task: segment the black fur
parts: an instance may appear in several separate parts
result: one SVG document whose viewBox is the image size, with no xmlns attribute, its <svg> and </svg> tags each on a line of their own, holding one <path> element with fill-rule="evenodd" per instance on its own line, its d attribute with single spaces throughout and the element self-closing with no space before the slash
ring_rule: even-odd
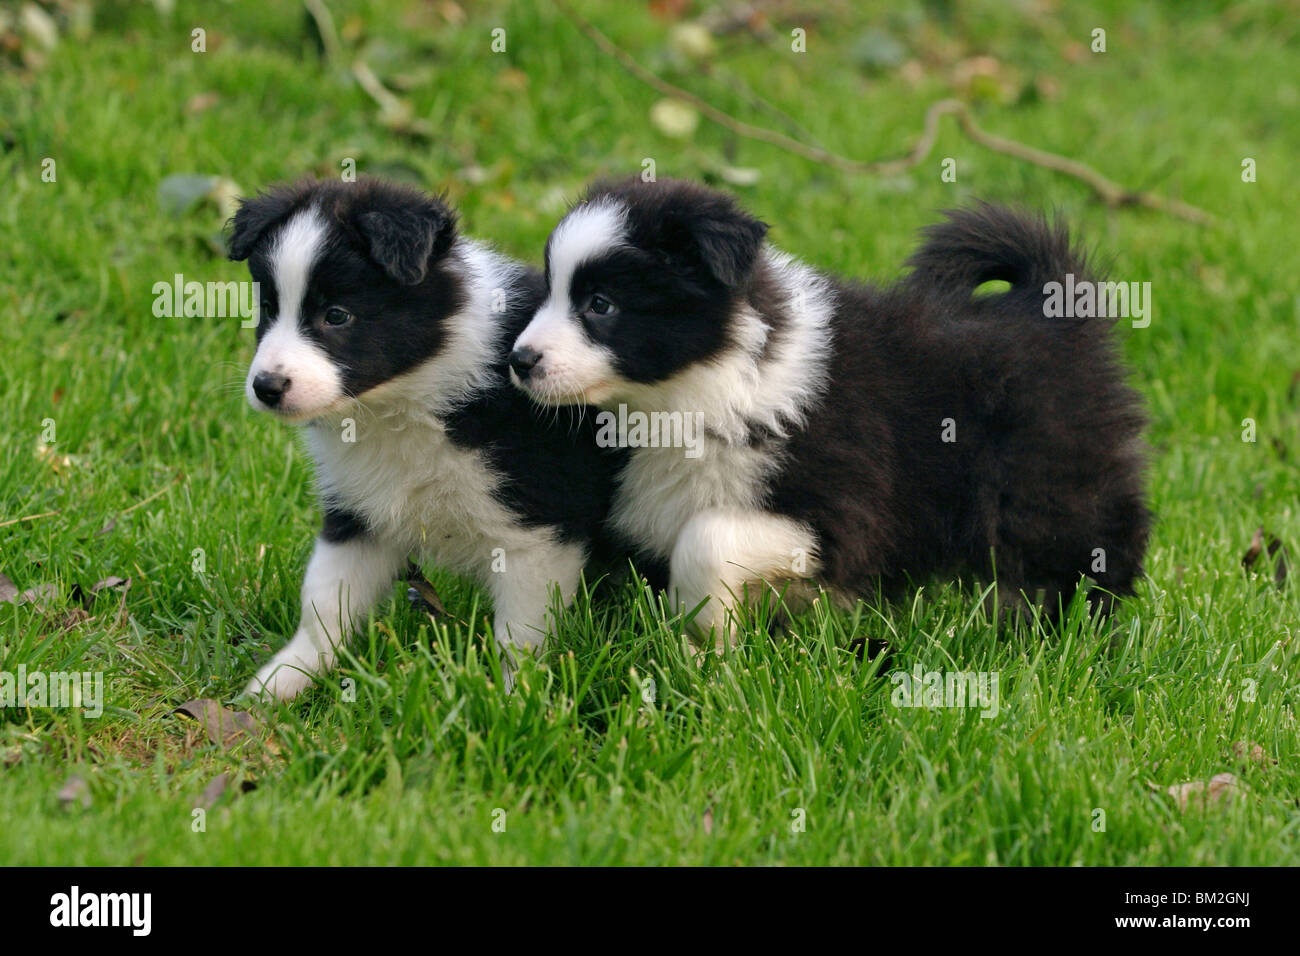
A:
<svg viewBox="0 0 1300 956">
<path fill-rule="evenodd" d="M 1078 279 L 1095 279 L 1061 227 L 995 206 L 979 204 L 929 229 L 905 279 L 886 289 L 832 280 L 835 296 L 827 388 L 787 439 L 756 429 L 749 439 L 774 460 L 764 506 L 810 525 L 817 535 L 823 582 L 853 594 L 964 570 L 996 576 L 1005 595 L 1037 594 L 1050 613 L 1068 599 L 1085 575 L 1115 595 L 1130 594 L 1140 573 L 1151 521 L 1144 494 L 1143 402 L 1128 383 L 1109 319 L 1045 318 L 1043 285 L 1072 273 Z M 781 292 L 771 266 L 755 253 L 765 228 L 727 197 L 694 184 L 663 180 L 651 185 L 634 180 L 594 190 L 588 201 L 615 198 L 627 208 L 629 247 L 599 257 L 580 270 L 586 292 L 599 291 L 616 301 L 620 315 L 596 336 L 616 350 L 619 373 L 633 382 L 659 381 L 717 354 L 742 304 L 760 313 L 771 328 L 769 350 L 790 333 L 788 293 Z M 1003 294 L 973 297 L 975 287 L 992 278 L 1012 283 Z M 943 441 L 946 419 L 956 424 L 956 442 Z M 1093 571 L 1097 548 L 1104 552 L 1105 571 Z"/>
<path fill-rule="evenodd" d="M 366 534 L 367 530 L 363 519 L 351 511 L 335 507 L 327 506 L 324 512 L 320 537 L 324 540 L 331 543 L 341 543 Z"/>
</svg>

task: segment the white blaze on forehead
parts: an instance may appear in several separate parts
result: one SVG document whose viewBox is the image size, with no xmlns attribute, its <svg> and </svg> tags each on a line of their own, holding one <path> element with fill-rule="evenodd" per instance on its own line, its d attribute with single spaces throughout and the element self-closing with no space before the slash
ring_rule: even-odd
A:
<svg viewBox="0 0 1300 956">
<path fill-rule="evenodd" d="M 603 252 L 607 252 L 624 244 L 626 210 L 621 205 L 610 202 L 598 202 L 580 207 L 569 214 L 557 227 L 551 239 L 549 255 L 549 271 L 553 292 L 567 296 L 574 272 L 579 266 Z"/>
<path fill-rule="evenodd" d="M 271 274 L 275 284 L 279 307 L 278 320 L 289 317 L 296 321 L 307 288 L 311 270 L 325 244 L 327 226 L 314 207 L 298 212 L 280 231 L 270 252 L 269 259 Z"/>
</svg>

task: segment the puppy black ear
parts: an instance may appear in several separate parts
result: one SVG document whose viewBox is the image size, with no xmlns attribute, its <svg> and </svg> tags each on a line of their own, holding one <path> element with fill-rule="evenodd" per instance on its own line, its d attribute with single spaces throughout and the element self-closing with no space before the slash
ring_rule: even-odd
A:
<svg viewBox="0 0 1300 956">
<path fill-rule="evenodd" d="M 628 224 L 633 242 L 659 255 L 667 266 L 736 290 L 746 281 L 756 264 L 769 226 L 747 213 L 730 194 L 689 181 L 667 178 L 647 183 L 635 174 L 622 180 L 598 180 L 590 186 L 584 199 L 585 204 L 613 203 L 625 207 L 630 213 Z"/>
<path fill-rule="evenodd" d="M 455 233 L 454 215 L 440 204 L 425 201 L 409 207 L 394 207 L 366 212 L 358 217 L 355 225 L 367 244 L 370 257 L 395 281 L 408 286 L 418 285 L 426 277 L 430 263 L 444 255 L 450 247 Z"/>
<path fill-rule="evenodd" d="M 296 187 L 278 187 L 242 201 L 238 210 L 232 219 L 228 255 L 231 260 L 238 261 L 246 260 L 257 246 L 269 228 L 281 221 L 298 205 L 302 197 L 302 190 Z"/>
<path fill-rule="evenodd" d="M 669 198 L 658 238 L 670 258 L 688 263 L 691 268 L 699 268 L 728 289 L 738 288 L 754 269 L 768 226 L 746 213 L 729 195 L 687 186 Z"/>
<path fill-rule="evenodd" d="M 732 204 L 721 215 L 709 216 L 696 222 L 692 230 L 704 264 L 718 281 L 728 288 L 736 288 L 748 277 L 755 264 L 768 228 L 766 224 L 750 216 Z"/>
</svg>

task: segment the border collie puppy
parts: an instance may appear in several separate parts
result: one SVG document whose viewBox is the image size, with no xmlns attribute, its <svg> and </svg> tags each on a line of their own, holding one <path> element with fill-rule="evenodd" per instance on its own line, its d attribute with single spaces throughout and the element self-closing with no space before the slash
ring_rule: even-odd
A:
<svg viewBox="0 0 1300 956">
<path fill-rule="evenodd" d="M 1045 318 L 1044 284 L 1090 274 L 1063 229 L 989 205 L 950 214 L 912 258 L 910 276 L 887 289 L 854 284 L 822 274 L 765 244 L 766 227 L 723 194 L 690 182 L 633 180 L 595 186 L 550 235 L 546 252 L 547 297 L 509 356 L 512 380 L 540 403 L 591 403 L 620 414 L 703 415 L 704 447 L 691 457 L 674 447 L 634 447 L 616 488 L 610 523 L 646 555 L 670 563 L 670 588 L 688 611 L 706 601 L 694 621 L 697 632 L 726 634 L 728 612 L 752 584 L 824 586 L 837 600 L 859 598 L 940 572 L 996 576 L 1003 599 L 1028 610 L 1025 594 L 1055 612 L 1088 575 L 1107 593 L 1094 597 L 1103 611 L 1139 577 L 1151 519 L 1144 501 L 1144 410 L 1117 352 L 1109 320 Z M 1011 284 L 1002 294 L 974 296 L 975 287 L 995 278 Z"/>
<path fill-rule="evenodd" d="M 518 646 L 540 645 L 545 636 L 551 588 L 571 597 L 607 510 L 614 469 L 611 453 L 597 448 L 589 423 L 538 408 L 507 382 L 506 359 L 511 344 L 544 297 L 541 275 L 457 233 L 454 214 L 438 199 L 379 180 L 352 183 L 307 181 L 275 188 L 243 203 L 233 220 L 230 257 L 247 262 L 262 295 L 256 350 L 245 384 L 250 405 L 303 426 L 326 515 L 302 585 L 302 620 L 292 640 L 256 675 L 247 692 L 290 699 L 333 665 L 338 644 L 390 587 L 412 552 L 479 582 L 492 594 L 497 642 Z"/>
</svg>

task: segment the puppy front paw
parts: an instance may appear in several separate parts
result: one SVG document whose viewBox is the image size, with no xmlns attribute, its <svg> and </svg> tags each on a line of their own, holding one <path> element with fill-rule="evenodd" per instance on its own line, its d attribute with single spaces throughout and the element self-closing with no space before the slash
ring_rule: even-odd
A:
<svg viewBox="0 0 1300 956">
<path fill-rule="evenodd" d="M 291 700 L 313 683 L 313 674 L 319 670 L 318 662 L 307 662 L 296 654 L 282 651 L 261 668 L 243 693 L 248 696 L 285 701 Z"/>
</svg>

